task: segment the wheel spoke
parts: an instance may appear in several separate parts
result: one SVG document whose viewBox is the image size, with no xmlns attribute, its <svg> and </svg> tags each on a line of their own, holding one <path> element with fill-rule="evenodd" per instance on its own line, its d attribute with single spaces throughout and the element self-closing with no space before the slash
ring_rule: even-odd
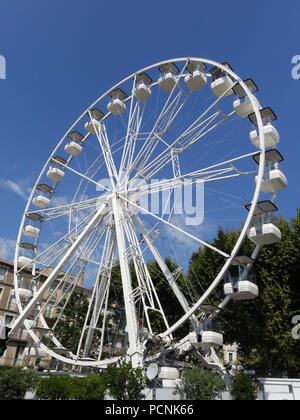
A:
<svg viewBox="0 0 300 420">
<path fill-rule="evenodd" d="M 168 226 L 174 229 L 193 240 L 202 245 L 213 250 L 221 255 L 226 258 L 229 258 L 229 255 L 206 242 L 202 240 L 187 232 L 173 224 L 156 215 L 148 210 L 142 207 L 122 196 L 120 196 L 121 199 L 125 201 L 129 204 L 144 212 L 158 220 Z"/>
<path fill-rule="evenodd" d="M 212 296 L 236 257 L 249 229 L 264 178 L 265 150 L 262 139 L 263 126 L 260 107 L 254 100 L 248 82 L 243 82 L 229 67 L 204 59 L 181 58 L 150 66 L 129 76 L 106 92 L 80 116 L 60 141 L 43 168 L 25 209 L 17 241 L 14 272 L 17 305 L 21 313 L 14 323 L 10 335 L 24 322 L 33 341 L 61 361 L 78 366 L 104 366 L 117 360 L 113 355 L 121 353 L 129 359 L 134 367 L 156 360 L 162 366 L 168 352 L 188 351 L 190 336 L 181 326 L 189 321 L 196 334 L 201 334 L 205 315 L 200 305 L 213 301 Z M 245 220 L 236 203 L 239 195 L 248 195 L 247 185 L 257 172 L 251 169 L 252 158 L 258 151 L 252 152 L 252 142 L 241 141 L 247 128 L 247 112 L 253 105 L 260 138 L 260 159 L 254 195 L 247 197 L 252 206 L 235 244 L 226 252 L 209 242 L 221 217 L 222 229 L 229 228 L 229 220 Z M 223 266 L 206 290 L 195 275 L 198 285 L 182 272 L 186 269 L 190 245 L 213 253 Z M 180 305 L 177 313 L 170 316 L 163 304 L 165 300 L 159 287 L 164 284 Z M 21 276 L 32 268 L 31 297 L 26 300 L 21 294 Z M 199 349 L 200 361 L 212 367 L 218 365 L 216 353 L 212 349 L 208 363 Z M 184 267 L 170 268 L 166 257 L 169 247 L 177 262 Z M 70 309 L 73 299 L 78 299 L 78 316 L 76 328 L 71 319 L 77 305 Z M 202 227 L 190 229 L 188 225 L 200 225 L 204 209 L 204 184 L 205 188 L 205 210 L 208 214 Z M 243 98 L 243 89 L 251 104 L 241 99 L 238 110 L 236 99 L 233 104 L 230 95 Z M 71 348 L 65 356 L 53 349 L 53 345 Z M 191 208 L 198 217 L 186 217 L 184 226 L 179 215 L 191 215 Z M 72 339 L 64 330 L 71 325 L 75 328 Z M 49 321 L 48 309 L 54 309 L 56 319 Z M 166 248 L 161 248 L 165 232 L 169 242 Z M 88 300 L 78 298 L 79 290 L 88 295 Z M 224 308 L 230 299 L 225 298 L 218 307 Z M 172 243 L 169 239 L 180 236 L 180 240 Z M 183 242 L 185 246 L 180 255 L 178 249 Z M 84 311 L 80 314 L 79 303 L 83 303 Z M 113 98 L 104 114 L 109 97 Z M 148 352 L 150 348 L 157 352 L 154 356 Z M 30 211 L 34 204 L 38 206 L 38 210 Z M 125 338 L 119 342 L 123 329 Z M 50 334 L 44 339 L 45 329 Z M 192 190 L 195 185 L 196 199 Z M 158 79 L 158 69 L 162 76 Z"/>
</svg>

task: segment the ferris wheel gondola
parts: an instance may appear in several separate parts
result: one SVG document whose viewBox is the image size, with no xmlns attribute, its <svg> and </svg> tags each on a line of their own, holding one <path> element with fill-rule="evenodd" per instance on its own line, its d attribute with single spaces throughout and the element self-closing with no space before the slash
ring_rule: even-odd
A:
<svg viewBox="0 0 300 420">
<path fill-rule="evenodd" d="M 134 367 L 149 362 L 145 358 L 147 343 L 158 344 L 160 349 L 172 346 L 184 325 L 191 325 L 197 335 L 202 331 L 202 342 L 205 348 L 223 343 L 220 332 L 204 328 L 202 305 L 209 299 L 229 271 L 247 234 L 257 246 L 251 261 L 244 267 L 245 275 L 249 272 L 261 245 L 279 240 L 278 232 L 256 228 L 253 224 L 255 217 L 265 218 L 266 210 L 259 200 L 260 193 L 272 191 L 272 203 L 278 190 L 287 184 L 283 176 L 271 174 L 269 180 L 264 179 L 269 153 L 265 148 L 274 148 L 279 140 L 278 132 L 272 124 L 276 117 L 271 108 L 262 108 L 256 94 L 258 88 L 251 79 L 242 80 L 227 63 L 221 64 L 204 58 L 181 58 L 157 63 L 132 74 L 101 95 L 73 124 L 54 149 L 39 175 L 26 207 L 19 231 L 15 256 L 15 291 L 19 314 L 11 332 L 24 323 L 33 340 L 42 350 L 62 361 L 73 365 L 102 367 L 114 362 L 121 353 L 131 360 Z M 244 221 L 240 234 L 230 252 L 212 245 L 197 228 L 187 229 L 185 213 L 175 214 L 179 188 L 204 184 L 207 192 L 206 207 L 222 216 L 227 212 L 219 205 L 236 190 L 247 192 L 248 215 L 240 203 L 235 205 L 236 214 Z M 166 252 L 161 240 L 164 235 L 168 236 L 172 245 L 184 246 L 185 240 L 193 241 L 196 246 L 209 249 L 224 261 L 222 267 L 207 289 L 198 295 L 187 291 L 177 281 L 180 272 L 171 270 L 165 260 Z M 70 350 L 60 334 L 61 325 L 69 322 L 66 309 L 79 289 L 85 290 L 89 299 L 81 330 Z M 176 320 L 171 323 L 145 257 L 149 256 L 155 261 L 166 284 L 180 306 Z M 24 269 L 32 272 L 33 279 L 27 299 L 21 298 L 21 282 Z M 150 201 L 164 190 L 167 198 L 156 211 L 142 204 L 145 197 Z M 112 274 L 119 264 L 121 275 L 121 295 L 116 292 L 117 287 Z M 56 313 L 55 322 L 49 322 L 47 315 L 49 307 Z M 241 288 L 239 296 L 255 298 Z M 233 132 L 239 139 L 238 146 L 231 136 Z M 279 188 L 275 185 L 279 178 L 284 181 Z M 229 217 L 234 206 L 228 206 Z M 231 293 L 225 293 L 227 303 Z M 24 241 L 24 235 L 32 241 Z"/>
</svg>

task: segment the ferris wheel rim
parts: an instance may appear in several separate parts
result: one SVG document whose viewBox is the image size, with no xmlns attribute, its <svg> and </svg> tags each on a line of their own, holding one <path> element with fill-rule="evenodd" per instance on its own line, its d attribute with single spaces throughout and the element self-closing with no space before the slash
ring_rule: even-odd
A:
<svg viewBox="0 0 300 420">
<path fill-rule="evenodd" d="M 224 265 L 218 276 L 218 284 L 229 267 L 232 261 L 237 255 L 239 248 L 245 237 L 253 216 L 254 211 L 258 201 L 263 177 L 263 172 L 265 161 L 265 146 L 263 129 L 263 125 L 258 105 L 255 101 L 252 93 L 240 77 L 230 69 L 215 61 L 202 58 L 193 58 L 186 57 L 167 60 L 153 64 L 133 73 L 108 90 L 89 106 L 71 126 L 54 149 L 46 163 L 42 169 L 40 174 L 33 188 L 25 208 L 18 236 L 14 261 L 16 298 L 19 311 L 22 307 L 18 291 L 17 270 L 17 263 L 18 251 L 22 229 L 24 225 L 25 218 L 32 200 L 35 189 L 55 153 L 61 146 L 70 132 L 89 112 L 95 106 L 113 90 L 117 88 L 140 73 L 170 62 L 197 61 L 218 67 L 233 77 L 242 86 L 249 98 L 254 110 L 258 124 L 261 158 L 259 164 L 258 177 L 255 190 L 254 195 L 248 215 L 233 251 L 231 255 Z M 200 307 L 202 296 L 197 303 L 197 307 L 193 306 L 189 312 L 182 316 L 179 321 L 160 335 L 165 338 L 175 330 L 174 325 L 180 324 L 181 325 Z M 99 361 L 95 361 L 95 365 L 99 366 Z M 33 341 L 38 342 L 37 336 Z M 86 363 L 92 365 L 92 361 Z M 86 139 L 91 135 L 88 133 Z M 220 274 L 224 268 L 222 275 Z M 53 354 L 54 355 L 53 351 L 50 349 Z"/>
</svg>

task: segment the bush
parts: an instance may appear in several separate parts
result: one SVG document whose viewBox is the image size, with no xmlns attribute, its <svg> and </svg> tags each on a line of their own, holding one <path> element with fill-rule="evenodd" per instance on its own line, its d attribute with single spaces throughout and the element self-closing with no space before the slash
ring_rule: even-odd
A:
<svg viewBox="0 0 300 420">
<path fill-rule="evenodd" d="M 15 367 L 0 367 L 0 399 L 5 400 L 19 400 L 23 399 L 27 391 L 32 391 L 38 386 L 39 382 L 39 377 L 35 371 L 29 370 L 25 370 L 21 368 Z"/>
<path fill-rule="evenodd" d="M 237 372 L 234 377 L 232 383 L 232 388 L 231 395 L 234 400 L 256 400 L 258 395 L 257 392 L 256 387 L 253 383 L 250 377 L 242 372 Z"/>
<path fill-rule="evenodd" d="M 97 374 L 90 374 L 85 377 L 71 377 L 67 375 L 62 375 L 52 374 L 48 377 L 41 379 L 38 389 L 36 390 L 36 394 L 39 399 L 46 400 L 67 400 L 71 399 L 78 400 L 103 400 L 106 392 L 106 387 L 102 378 Z"/>
<path fill-rule="evenodd" d="M 109 393 L 111 397 L 117 400 L 140 400 L 146 398 L 142 392 L 147 385 L 147 381 L 143 374 L 142 368 L 132 368 L 131 363 L 120 362 L 117 364 L 109 365 L 106 372 L 103 376 L 104 381 L 107 387 Z"/>
<path fill-rule="evenodd" d="M 184 370 L 181 376 L 181 384 L 176 386 L 175 394 L 179 394 L 181 399 L 192 400 L 213 400 L 217 398 L 220 394 L 220 393 L 226 389 L 225 385 L 219 374 L 213 372 L 205 369 L 199 366 L 196 366 L 191 368 Z"/>
<path fill-rule="evenodd" d="M 78 377 L 73 377 L 71 383 L 71 398 L 78 400 L 103 400 L 106 392 L 106 387 L 102 377 L 99 377 L 99 375 L 94 373 L 95 374 L 90 374 L 86 377 L 82 378 Z"/>
<path fill-rule="evenodd" d="M 36 394 L 39 399 L 46 400 L 68 400 L 71 396 L 71 378 L 67 375 L 62 375 L 50 374 L 50 376 L 45 378 L 41 378 L 39 385 L 36 391 Z"/>
</svg>

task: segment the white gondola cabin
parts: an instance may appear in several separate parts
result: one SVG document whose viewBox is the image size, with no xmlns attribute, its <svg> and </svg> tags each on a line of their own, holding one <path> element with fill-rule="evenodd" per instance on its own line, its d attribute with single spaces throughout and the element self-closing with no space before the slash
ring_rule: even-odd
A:
<svg viewBox="0 0 300 420">
<path fill-rule="evenodd" d="M 19 296 L 21 301 L 24 302 L 25 302 L 32 297 L 33 294 L 31 290 L 30 289 L 22 288 L 24 287 L 19 287 L 18 290 Z M 12 290 L 11 294 L 14 298 L 15 294 L 15 292 L 16 291 Z"/>
<path fill-rule="evenodd" d="M 203 72 L 206 68 L 206 64 L 199 62 L 194 62 L 192 61 L 188 63 L 186 67 L 189 73 L 185 76 L 184 81 L 189 89 L 193 91 L 201 90 L 207 83 L 207 78 L 205 74 Z"/>
<path fill-rule="evenodd" d="M 41 223 L 43 218 L 40 214 L 31 212 L 33 213 L 27 213 L 23 229 L 23 235 L 34 238 L 36 238 L 39 236 L 41 227 Z"/>
<path fill-rule="evenodd" d="M 263 130 L 265 146 L 267 148 L 274 147 L 278 144 L 280 140 L 280 136 L 277 130 L 271 123 L 277 119 L 275 114 L 270 107 L 266 107 L 268 108 L 261 109 L 260 112 L 263 124 Z M 260 140 L 259 133 L 258 129 L 255 129 L 250 132 L 250 139 L 255 147 L 260 148 Z M 258 125 L 255 113 L 249 114 L 249 118 L 253 124 L 257 127 Z"/>
<path fill-rule="evenodd" d="M 219 323 L 213 318 L 213 312 L 219 309 L 211 305 L 203 305 L 199 308 L 205 312 L 205 318 L 203 322 L 203 327 L 201 335 L 199 337 L 201 347 L 207 348 L 212 347 L 218 347 L 223 345 L 223 335 L 221 331 Z"/>
<path fill-rule="evenodd" d="M 49 186 L 45 184 L 40 184 L 36 187 L 37 191 L 32 201 L 32 204 L 43 209 L 48 208 L 53 191 L 52 187 Z"/>
<path fill-rule="evenodd" d="M 174 88 L 177 82 L 177 79 L 176 74 L 177 74 L 179 70 L 177 66 L 173 63 L 172 62 L 164 64 L 158 68 L 161 73 L 161 75 L 158 80 L 158 83 L 162 90 L 166 92 L 171 92 Z"/>
<path fill-rule="evenodd" d="M 252 225 L 248 231 L 248 237 L 254 244 L 259 245 L 268 245 L 276 243 L 281 240 L 281 233 L 280 229 L 275 225 L 276 221 L 272 213 L 278 209 L 271 201 L 264 201 L 257 204 L 254 214 L 254 217 L 252 221 Z M 249 210 L 251 205 L 245 206 Z"/>
<path fill-rule="evenodd" d="M 111 92 L 110 95 L 112 99 L 109 102 L 107 106 L 108 111 L 112 113 L 114 115 L 120 115 L 125 111 L 126 107 L 126 105 L 124 101 L 127 97 L 127 95 L 122 89 L 118 88 Z"/>
<path fill-rule="evenodd" d="M 97 127 L 100 123 L 101 119 L 105 116 L 105 114 L 96 108 L 93 108 L 90 112 L 89 119 L 85 124 L 85 128 L 89 133 L 94 134 L 96 133 L 95 129 L 97 129 Z"/>
<path fill-rule="evenodd" d="M 160 367 L 158 375 L 158 379 L 161 380 L 175 380 L 179 379 L 179 370 L 177 369 L 178 368 L 165 366 L 166 367 Z"/>
<path fill-rule="evenodd" d="M 81 144 L 84 138 L 84 136 L 78 132 L 76 131 L 74 131 L 70 133 L 69 132 L 68 137 L 71 140 L 65 145 L 64 149 L 66 152 L 67 153 L 72 156 L 77 156 L 81 153 L 82 149 L 82 145 Z"/>
<path fill-rule="evenodd" d="M 19 253 L 17 263 L 18 268 L 21 269 L 25 268 L 29 269 L 33 268 L 33 262 L 35 255 L 35 250 L 36 248 L 34 244 L 23 242 L 25 243 L 20 243 L 19 248 Z"/>
<path fill-rule="evenodd" d="M 265 156 L 265 170 L 263 179 L 261 189 L 264 193 L 276 193 L 282 189 L 287 187 L 288 184 L 287 179 L 283 172 L 280 170 L 279 166 L 283 159 L 282 155 L 278 151 L 277 149 L 274 149 L 266 151 Z M 256 154 L 253 157 L 257 164 L 261 163 L 260 162 L 260 153 Z M 255 180 L 257 183 L 258 176 L 256 176 Z"/>
<path fill-rule="evenodd" d="M 234 93 L 239 97 L 233 103 L 233 107 L 235 111 L 241 118 L 245 118 L 254 112 L 254 108 L 249 97 L 240 83 L 236 84 L 233 88 Z M 244 82 L 249 89 L 253 95 L 259 90 L 255 84 L 252 79 L 248 79 L 244 81 Z M 255 102 L 259 109 L 261 109 L 259 102 L 255 96 L 252 96 L 253 101 Z"/>
<path fill-rule="evenodd" d="M 218 347 L 223 345 L 223 336 L 221 332 L 219 331 L 215 331 L 216 327 L 209 326 L 207 330 L 203 330 L 201 338 L 201 346 L 204 347 Z"/>
<path fill-rule="evenodd" d="M 211 71 L 211 76 L 212 80 L 211 84 L 211 88 L 213 92 L 218 98 L 222 97 L 226 97 L 230 96 L 233 92 L 233 87 L 234 83 L 230 76 L 228 75 L 226 71 L 224 71 L 218 67 L 214 67 Z M 231 69 L 230 65 L 227 63 L 223 63 L 224 66 L 230 69 Z"/>
<path fill-rule="evenodd" d="M 142 73 L 136 76 L 136 84 L 133 90 L 133 95 L 137 100 L 141 102 L 145 102 L 149 98 L 151 94 L 151 90 L 149 86 L 152 82 L 152 80 L 146 73 Z"/>
<path fill-rule="evenodd" d="M 251 228 L 250 229 L 248 233 L 248 237 L 251 241 L 257 245 L 268 245 L 273 244 L 280 241 L 281 239 L 281 232 L 277 226 L 272 223 L 266 223 L 266 221 L 259 218 L 259 219 L 256 225 Z"/>
<path fill-rule="evenodd" d="M 58 156 L 57 156 L 51 159 L 51 161 L 52 165 L 49 168 L 47 172 L 47 177 L 51 179 L 56 182 L 58 182 L 62 180 L 65 174 L 63 168 L 64 165 L 66 165 L 67 161 L 64 159 Z"/>
<path fill-rule="evenodd" d="M 229 271 L 226 273 L 224 287 L 224 294 L 229 297 L 235 300 L 250 300 L 254 299 L 258 296 L 259 292 L 258 287 L 256 283 L 256 278 L 255 274 L 248 271 L 246 266 L 249 263 L 254 261 L 250 257 L 237 257 L 238 272 L 238 276 L 233 276 Z M 242 263 L 245 265 L 240 264 L 239 258 L 243 259 Z M 235 263 L 232 264 L 235 265 Z"/>
<path fill-rule="evenodd" d="M 179 370 L 177 368 L 169 366 L 163 366 L 159 368 L 158 373 L 157 380 L 161 382 L 163 387 L 174 387 L 180 376 Z"/>
</svg>

